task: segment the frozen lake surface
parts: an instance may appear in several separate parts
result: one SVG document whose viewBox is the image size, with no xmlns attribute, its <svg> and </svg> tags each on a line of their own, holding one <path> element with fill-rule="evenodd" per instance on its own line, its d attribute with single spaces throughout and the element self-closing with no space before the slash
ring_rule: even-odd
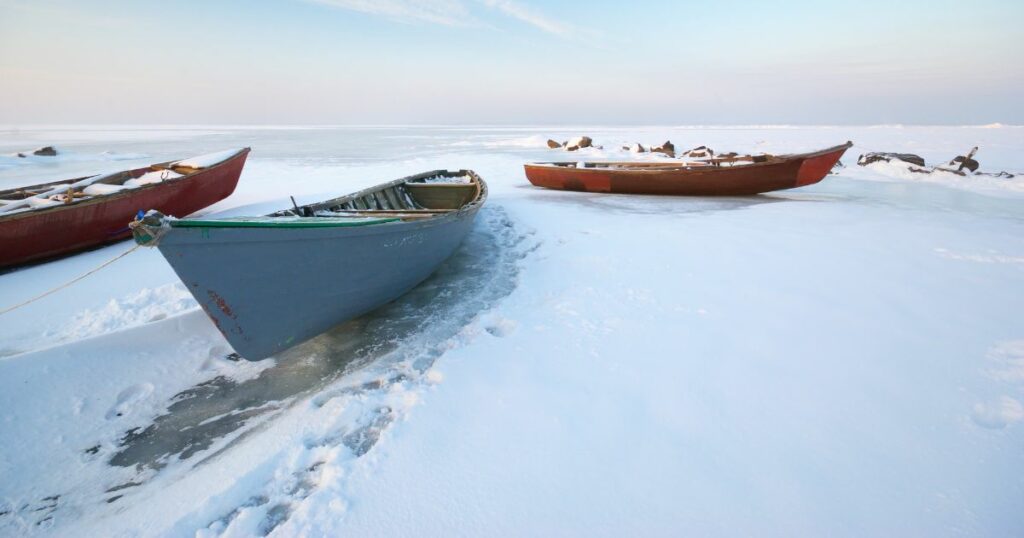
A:
<svg viewBox="0 0 1024 538">
<path fill-rule="evenodd" d="M 1013 536 L 1024 530 L 1024 178 L 919 176 L 853 164 L 866 151 L 912 152 L 935 164 L 978 146 L 982 171 L 1024 173 L 1024 127 L 248 127 L 67 127 L 0 129 L 0 188 L 37 183 L 245 146 L 254 148 L 236 193 L 203 213 L 210 215 L 260 214 L 357 190 L 387 180 L 431 169 L 473 168 L 490 184 L 491 195 L 465 245 L 431 279 L 401 299 L 274 358 L 255 363 L 231 360 L 231 350 L 156 250 L 142 249 L 71 287 L 0 319 L 0 536 L 578 535 L 583 536 L 660 535 Z M 837 174 L 807 188 L 753 197 L 699 198 L 600 195 L 540 190 L 527 184 L 521 165 L 526 161 L 647 158 L 618 150 L 624 143 L 658 144 L 669 138 L 679 148 L 707 145 L 719 151 L 790 153 L 855 141 Z M 0 275 L 0 308 L 20 302 L 86 271 L 130 247 L 122 243 Z M 548 150 L 543 142 L 586 134 L 605 147 L 572 153 Z M 46 144 L 63 152 L 56 158 L 11 156 Z"/>
</svg>

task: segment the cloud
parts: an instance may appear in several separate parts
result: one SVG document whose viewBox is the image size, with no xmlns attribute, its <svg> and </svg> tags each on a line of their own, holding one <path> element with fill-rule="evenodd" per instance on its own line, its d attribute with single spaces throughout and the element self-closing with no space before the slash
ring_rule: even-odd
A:
<svg viewBox="0 0 1024 538">
<path fill-rule="evenodd" d="M 351 10 L 373 15 L 377 15 L 403 21 L 421 21 L 450 26 L 464 26 L 472 21 L 469 11 L 459 0 L 309 0 L 317 3 L 343 9 Z"/>
<path fill-rule="evenodd" d="M 495 9 L 508 16 L 535 27 L 545 32 L 564 38 L 572 37 L 575 31 L 573 27 L 548 18 L 535 12 L 526 6 L 510 0 L 482 0 L 485 5 L 491 8 Z"/>
<path fill-rule="evenodd" d="M 462 0 L 306 0 L 327 6 L 381 16 L 401 21 L 420 21 L 449 26 L 476 26 L 481 24 Z M 477 0 L 479 4 L 510 18 L 520 21 L 549 34 L 566 39 L 574 38 L 578 32 L 572 26 L 547 17 L 527 6 L 512 0 Z"/>
</svg>

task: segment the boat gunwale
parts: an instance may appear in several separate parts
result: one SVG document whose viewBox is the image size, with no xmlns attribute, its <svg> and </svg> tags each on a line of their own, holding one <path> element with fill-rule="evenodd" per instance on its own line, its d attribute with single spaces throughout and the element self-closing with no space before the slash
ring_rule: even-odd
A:
<svg viewBox="0 0 1024 538">
<path fill-rule="evenodd" d="M 771 155 L 767 160 L 740 166 L 714 166 L 710 160 L 706 166 L 690 166 L 684 163 L 680 163 L 664 162 L 651 162 L 650 165 L 663 165 L 663 167 L 652 166 L 644 167 L 647 161 L 559 161 L 526 163 L 523 167 L 538 169 L 550 169 L 591 173 L 598 172 L 621 174 L 663 174 L 667 172 L 717 172 L 735 169 L 741 169 L 746 170 L 752 167 L 763 167 L 782 164 L 798 160 L 804 160 L 829 154 L 840 150 L 844 151 L 853 146 L 852 140 L 846 143 L 823 149 L 805 153 L 793 154 Z M 576 165 L 582 162 L 606 165 L 622 165 L 622 168 L 601 167 L 581 168 L 568 165 Z"/>
<path fill-rule="evenodd" d="M 261 220 L 257 219 L 249 220 L 215 219 L 176 219 L 169 222 L 172 228 L 289 228 L 295 229 L 300 228 L 359 227 L 400 221 L 400 218 L 376 217 L 349 218 L 341 217 L 302 217 L 303 220 L 287 220 L 282 216 L 278 222 L 269 219 Z"/>
<path fill-rule="evenodd" d="M 355 220 L 331 222 L 327 219 L 339 219 L 340 217 L 323 216 L 301 217 L 311 219 L 324 219 L 323 224 L 311 222 L 304 224 L 289 223 L 283 220 L 279 223 L 268 223 L 264 225 L 258 225 L 235 222 L 226 219 L 206 219 L 202 225 L 181 224 L 181 222 L 199 222 L 186 219 L 174 219 L 169 221 L 171 228 L 207 228 L 230 229 L 242 228 L 279 229 L 320 228 L 363 228 L 379 225 L 417 224 L 423 226 L 442 223 L 448 220 L 459 218 L 467 212 L 476 210 L 485 203 L 488 193 L 486 182 L 473 170 L 461 169 L 456 171 L 444 170 L 434 170 L 404 177 L 366 188 L 359 191 L 331 199 L 282 210 L 262 216 L 266 218 L 294 218 L 300 215 L 285 215 L 283 213 L 308 210 L 313 213 L 371 194 L 418 180 L 441 176 L 447 177 L 470 176 L 480 190 L 475 199 L 459 208 L 433 214 L 427 214 L 414 221 L 407 221 L 400 218 L 377 217 L 377 221 L 352 224 Z M 431 186 L 443 188 L 449 186 L 442 183 Z M 374 217 L 371 213 L 359 217 Z M 453 184 L 450 186 L 461 186 L 466 184 Z"/>
<path fill-rule="evenodd" d="M 251 147 L 245 147 L 240 149 L 232 156 L 210 167 L 202 168 L 176 178 L 172 178 L 108 194 L 93 195 L 88 198 L 53 206 L 37 208 L 26 211 L 18 211 L 0 215 L 0 223 L 8 222 L 22 218 L 33 217 L 107 202 L 139 194 L 152 189 L 174 184 L 197 177 L 204 173 L 218 169 L 251 152 Z M 166 166 L 188 158 L 155 163 L 142 167 L 127 169 L 107 174 L 95 174 L 72 179 L 21 187 L 0 191 L 0 198 L 5 193 L 14 192 L 21 190 L 55 186 L 69 181 L 73 183 L 99 175 L 108 175 L 112 176 L 146 170 L 155 171 L 153 167 Z"/>
<path fill-rule="evenodd" d="M 299 206 L 295 209 L 303 210 L 307 209 L 314 212 L 332 207 L 384 190 L 402 185 L 406 183 L 438 176 L 453 177 L 468 175 L 479 187 L 479 192 L 474 200 L 457 209 L 423 220 L 430 220 L 462 212 L 475 205 L 482 205 L 486 200 L 488 193 L 486 182 L 473 170 L 463 169 L 454 171 L 443 169 L 438 169 L 404 177 L 366 188 L 359 191 L 323 201 Z M 432 184 L 432 186 L 445 188 L 446 184 Z"/>
</svg>

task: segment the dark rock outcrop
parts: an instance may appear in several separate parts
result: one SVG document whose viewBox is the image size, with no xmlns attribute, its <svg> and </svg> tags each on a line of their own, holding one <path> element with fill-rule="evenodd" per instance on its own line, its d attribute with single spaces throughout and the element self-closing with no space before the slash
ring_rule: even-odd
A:
<svg viewBox="0 0 1024 538">
<path fill-rule="evenodd" d="M 561 148 L 564 144 L 551 139 L 547 140 L 547 146 L 551 149 L 557 149 Z"/>
<path fill-rule="evenodd" d="M 1005 171 L 1001 171 L 997 173 L 981 172 L 975 172 L 975 175 L 986 176 L 996 178 L 1006 178 L 1008 179 L 1013 178 L 1016 176 L 1013 174 Z"/>
<path fill-rule="evenodd" d="M 568 151 L 575 151 L 584 148 L 591 147 L 593 142 L 591 138 L 587 136 L 583 136 L 569 140 L 565 145 L 565 149 Z"/>
<path fill-rule="evenodd" d="M 969 156 L 957 156 L 948 164 L 953 167 L 954 167 L 958 170 L 966 169 L 975 173 L 980 166 L 979 162 Z"/>
<path fill-rule="evenodd" d="M 653 153 L 661 153 L 669 156 L 670 157 L 675 157 L 675 148 L 671 141 L 667 141 L 661 145 L 656 147 L 653 147 L 649 150 Z"/>
<path fill-rule="evenodd" d="M 702 145 L 694 148 L 683 153 L 684 156 L 692 158 L 709 158 L 714 156 L 714 151 L 706 146 Z"/>
<path fill-rule="evenodd" d="M 889 162 L 896 160 L 919 166 L 926 166 L 925 161 L 922 157 L 914 154 L 895 153 L 883 152 L 869 152 L 858 157 L 857 165 L 864 166 L 876 162 Z"/>
<path fill-rule="evenodd" d="M 33 151 L 33 155 L 40 156 L 56 156 L 58 153 L 56 149 L 51 146 L 47 146 L 39 148 Z"/>
</svg>

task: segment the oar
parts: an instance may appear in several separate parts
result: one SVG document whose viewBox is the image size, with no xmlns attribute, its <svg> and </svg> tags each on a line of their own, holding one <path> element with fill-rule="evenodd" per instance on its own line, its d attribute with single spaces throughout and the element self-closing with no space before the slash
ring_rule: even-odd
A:
<svg viewBox="0 0 1024 538">
<path fill-rule="evenodd" d="M 114 176 L 121 172 L 114 172 L 88 177 L 70 185 L 64 184 L 59 187 L 50 190 L 0 207 L 0 214 L 8 213 L 28 206 L 33 198 L 40 199 L 44 199 L 54 195 L 65 193 L 69 190 L 79 189 L 101 180 Z"/>
</svg>

